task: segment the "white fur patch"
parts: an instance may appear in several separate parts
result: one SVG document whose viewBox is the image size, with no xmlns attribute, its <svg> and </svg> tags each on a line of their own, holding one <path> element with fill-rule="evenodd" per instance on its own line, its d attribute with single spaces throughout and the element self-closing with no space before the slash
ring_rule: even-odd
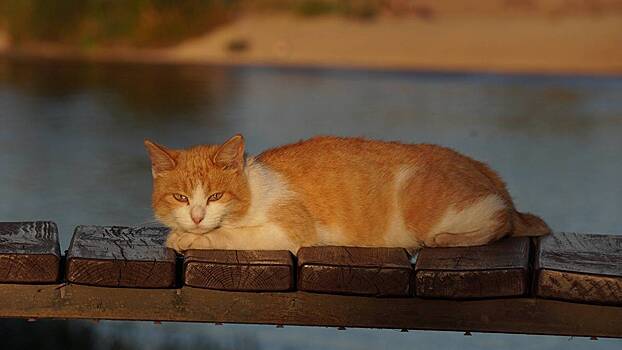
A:
<svg viewBox="0 0 622 350">
<path fill-rule="evenodd" d="M 250 193 L 250 205 L 245 216 L 233 222 L 224 221 L 221 226 L 228 234 L 230 243 L 236 249 L 287 249 L 295 253 L 298 248 L 293 242 L 287 232 L 278 225 L 270 221 L 268 214 L 275 204 L 286 201 L 293 196 L 294 192 L 290 191 L 286 182 L 280 174 L 257 162 L 250 161 L 246 170 Z"/>
<path fill-rule="evenodd" d="M 287 232 L 276 224 L 269 223 L 261 226 L 252 227 L 240 227 L 226 233 L 227 235 L 227 249 L 250 250 L 289 250 L 295 255 L 300 247 L 293 242 Z"/>
<path fill-rule="evenodd" d="M 258 162 L 250 162 L 246 170 L 250 193 L 250 205 L 247 212 L 243 217 L 236 221 L 223 223 L 223 227 L 228 227 L 233 228 L 243 226 L 256 226 L 268 223 L 269 219 L 267 214 L 276 203 L 282 202 L 294 196 L 294 192 L 290 191 L 286 182 L 281 175 Z"/>
<path fill-rule="evenodd" d="M 471 205 L 461 210 L 450 207 L 439 221 L 430 232 L 431 236 L 442 233 L 458 234 L 463 233 L 475 233 L 479 231 L 487 231 L 498 225 L 495 217 L 499 211 L 505 209 L 506 205 L 498 195 L 492 194 L 485 197 Z"/>
<path fill-rule="evenodd" d="M 400 195 L 404 188 L 408 180 L 410 180 L 416 171 L 416 168 L 409 166 L 403 166 L 396 171 L 391 189 L 392 199 L 388 221 L 387 230 L 385 234 L 385 246 L 392 247 L 417 248 L 421 246 L 420 242 L 417 241 L 414 233 L 408 230 L 404 218 L 403 211 L 400 205 L 399 200 Z"/>
</svg>

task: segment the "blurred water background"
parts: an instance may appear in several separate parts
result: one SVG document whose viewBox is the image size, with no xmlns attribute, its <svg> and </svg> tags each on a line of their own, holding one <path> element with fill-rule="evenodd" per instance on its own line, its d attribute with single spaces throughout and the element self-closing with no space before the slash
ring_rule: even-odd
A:
<svg viewBox="0 0 622 350">
<path fill-rule="evenodd" d="M 80 224 L 114 225 L 139 225 L 152 221 L 150 202 L 151 181 L 148 158 L 142 144 L 144 137 L 172 147 L 185 147 L 196 144 L 221 142 L 237 132 L 245 134 L 248 153 L 255 154 L 267 148 L 322 134 L 444 144 L 489 164 L 504 177 L 519 209 L 538 213 L 557 231 L 622 233 L 622 78 L 595 77 L 398 72 L 376 72 L 349 70 L 126 64 L 100 64 L 0 59 L 0 221 L 53 220 L 60 226 L 62 250 L 67 249 L 73 227 Z M 348 330 L 296 327 L 277 328 L 264 326 L 106 322 L 50 321 L 30 323 L 19 320 L 0 321 L 0 336 L 10 344 L 46 345 L 50 348 L 75 349 L 91 346 L 103 349 L 203 348 L 216 349 L 480 349 L 484 348 L 523 349 L 620 349 L 620 341 L 601 339 L 597 341 L 565 337 L 476 334 L 470 337 L 450 332 L 401 332 L 389 330 Z"/>
</svg>

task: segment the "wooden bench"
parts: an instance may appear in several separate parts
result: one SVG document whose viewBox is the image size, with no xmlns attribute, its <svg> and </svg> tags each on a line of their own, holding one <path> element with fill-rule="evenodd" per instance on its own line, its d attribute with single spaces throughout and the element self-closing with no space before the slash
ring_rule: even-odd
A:
<svg viewBox="0 0 622 350">
<path fill-rule="evenodd" d="M 249 323 L 291 325 L 445 330 L 616 337 L 622 337 L 622 306 L 620 302 L 620 236 L 557 234 L 538 239 L 514 238 L 479 247 L 433 249 L 424 248 L 418 254 L 414 267 L 403 248 L 324 247 L 302 248 L 296 259 L 288 252 L 227 251 L 219 250 L 188 251 L 183 261 L 164 245 L 166 229 L 87 226 L 77 226 L 64 264 L 60 255 L 56 225 L 48 222 L 0 223 L 0 282 L 0 317 L 49 318 L 78 318 L 169 321 Z M 64 268 L 65 280 L 59 273 Z"/>
<path fill-rule="evenodd" d="M 370 248 L 348 247 L 309 247 L 298 250 L 298 289 L 302 291 L 337 294 L 345 294 L 375 296 L 398 296 L 405 297 L 410 295 L 412 279 L 412 269 L 409 258 L 405 250 L 400 248 Z"/>
<path fill-rule="evenodd" d="M 537 296 L 541 297 L 588 303 L 609 304 L 622 306 L 622 236 L 606 235 L 589 235 L 573 233 L 559 233 L 539 239 L 536 262 L 537 280 L 535 288 Z"/>
<path fill-rule="evenodd" d="M 185 253 L 184 266 L 184 281 L 186 285 L 195 287 L 220 290 L 237 291 L 286 291 L 294 289 L 294 268 L 293 257 L 289 251 L 247 251 L 225 250 L 191 250 Z"/>
<path fill-rule="evenodd" d="M 175 272 L 176 268 L 175 253 L 170 249 L 164 247 L 167 230 L 159 228 L 132 228 L 112 226 L 108 227 L 92 226 L 78 226 L 75 230 L 67 255 L 67 264 L 66 275 L 67 281 L 73 283 L 100 286 L 146 288 L 169 288 L 175 286 Z"/>
<path fill-rule="evenodd" d="M 53 283 L 58 281 L 60 274 L 60 249 L 56 224 L 46 221 L 37 221 L 33 222 L 12 222 L 0 223 L 0 283 Z"/>
<path fill-rule="evenodd" d="M 422 249 L 416 258 L 416 295 L 421 297 L 434 298 L 465 299 L 515 297 L 526 295 L 529 289 L 529 277 L 530 239 L 526 237 L 520 238 L 507 238 L 488 245 L 473 247 Z"/>
</svg>

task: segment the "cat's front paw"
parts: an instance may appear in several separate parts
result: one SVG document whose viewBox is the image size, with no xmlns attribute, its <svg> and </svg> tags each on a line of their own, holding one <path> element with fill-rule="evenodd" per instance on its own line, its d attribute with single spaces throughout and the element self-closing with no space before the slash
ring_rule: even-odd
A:
<svg viewBox="0 0 622 350">
<path fill-rule="evenodd" d="M 176 242 L 177 247 L 179 252 L 182 252 L 191 248 L 192 242 L 193 242 L 200 236 L 193 234 L 183 234 L 185 235 L 180 235 L 180 236 Z"/>
<path fill-rule="evenodd" d="M 180 251 L 185 251 L 191 249 L 207 249 L 211 248 L 211 243 L 207 235 L 185 234 L 180 237 L 177 241 L 177 245 Z"/>
<path fill-rule="evenodd" d="M 178 252 L 180 252 L 180 250 L 177 243 L 180 238 L 181 238 L 181 234 L 178 233 L 174 231 L 169 233 L 166 239 L 166 243 L 165 244 L 167 248 L 170 248 Z"/>
</svg>

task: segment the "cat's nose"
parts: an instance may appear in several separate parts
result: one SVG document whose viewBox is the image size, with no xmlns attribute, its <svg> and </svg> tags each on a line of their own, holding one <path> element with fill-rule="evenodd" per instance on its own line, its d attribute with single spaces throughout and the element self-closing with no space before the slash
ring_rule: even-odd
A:
<svg viewBox="0 0 622 350">
<path fill-rule="evenodd" d="M 205 214 L 205 209 L 202 207 L 198 206 L 194 206 L 191 210 L 191 216 L 192 220 L 195 224 L 199 224 L 204 218 Z"/>
</svg>

